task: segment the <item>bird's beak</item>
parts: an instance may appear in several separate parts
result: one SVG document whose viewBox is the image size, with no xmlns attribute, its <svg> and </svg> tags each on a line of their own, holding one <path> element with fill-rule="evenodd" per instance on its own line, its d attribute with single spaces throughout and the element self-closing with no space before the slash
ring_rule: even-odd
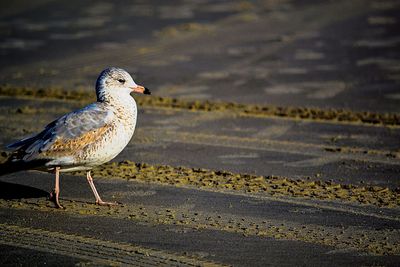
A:
<svg viewBox="0 0 400 267">
<path fill-rule="evenodd" d="M 150 95 L 151 93 L 149 89 L 145 87 L 138 85 L 135 87 L 131 87 L 132 91 L 136 93 L 146 94 Z"/>
</svg>

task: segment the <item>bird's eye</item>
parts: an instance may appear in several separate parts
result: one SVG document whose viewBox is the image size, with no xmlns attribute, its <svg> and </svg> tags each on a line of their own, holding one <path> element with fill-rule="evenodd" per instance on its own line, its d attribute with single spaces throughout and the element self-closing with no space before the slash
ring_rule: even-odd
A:
<svg viewBox="0 0 400 267">
<path fill-rule="evenodd" d="M 118 82 L 123 83 L 121 84 L 125 83 L 125 79 L 118 79 Z"/>
</svg>

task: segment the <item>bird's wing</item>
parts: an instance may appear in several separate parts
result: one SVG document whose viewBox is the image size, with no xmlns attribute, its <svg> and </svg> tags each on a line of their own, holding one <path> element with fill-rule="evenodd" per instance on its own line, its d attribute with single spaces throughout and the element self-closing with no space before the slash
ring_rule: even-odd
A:
<svg viewBox="0 0 400 267">
<path fill-rule="evenodd" d="M 72 155 L 75 152 L 94 140 L 99 134 L 103 133 L 114 118 L 114 113 L 98 103 L 94 103 L 84 108 L 67 114 L 54 121 L 47 125 L 43 131 L 34 136 L 26 138 L 9 145 L 8 148 L 14 148 L 18 149 L 14 153 L 14 159 L 28 161 L 47 158 L 51 159 L 58 156 Z"/>
</svg>

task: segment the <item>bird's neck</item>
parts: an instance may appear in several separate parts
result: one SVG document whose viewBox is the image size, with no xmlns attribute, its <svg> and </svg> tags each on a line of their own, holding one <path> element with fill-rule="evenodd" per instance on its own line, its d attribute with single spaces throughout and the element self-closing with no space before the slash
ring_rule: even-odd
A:
<svg viewBox="0 0 400 267">
<path fill-rule="evenodd" d="M 127 88 L 127 90 L 119 89 L 112 90 L 108 89 L 108 90 L 103 87 L 98 87 L 100 88 L 96 88 L 97 101 L 100 102 L 113 105 L 132 105 L 132 102 L 134 102 L 133 98 L 130 95 L 131 90 Z"/>
<path fill-rule="evenodd" d="M 98 94 L 97 99 L 97 101 L 106 105 L 115 110 L 121 116 L 132 116 L 133 113 L 136 117 L 136 112 L 137 108 L 136 103 L 133 97 L 128 93 L 123 91 L 119 92 L 117 91 L 112 92 L 114 93 L 106 92 L 102 94 Z"/>
</svg>

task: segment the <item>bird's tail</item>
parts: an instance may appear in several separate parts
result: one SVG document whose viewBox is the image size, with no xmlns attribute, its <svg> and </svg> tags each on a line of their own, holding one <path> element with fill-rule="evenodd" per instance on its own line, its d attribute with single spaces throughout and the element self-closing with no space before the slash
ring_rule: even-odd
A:
<svg viewBox="0 0 400 267">
<path fill-rule="evenodd" d="M 30 162 L 26 162 L 22 160 L 15 160 L 10 157 L 4 161 L 0 164 L 0 176 L 20 171 L 22 171 L 30 169 L 34 169 L 43 164 L 43 162 L 35 161 Z"/>
<path fill-rule="evenodd" d="M 22 162 L 14 162 L 10 160 L 8 160 L 0 164 L 0 176 L 16 172 L 27 169 L 24 163 Z"/>
</svg>

